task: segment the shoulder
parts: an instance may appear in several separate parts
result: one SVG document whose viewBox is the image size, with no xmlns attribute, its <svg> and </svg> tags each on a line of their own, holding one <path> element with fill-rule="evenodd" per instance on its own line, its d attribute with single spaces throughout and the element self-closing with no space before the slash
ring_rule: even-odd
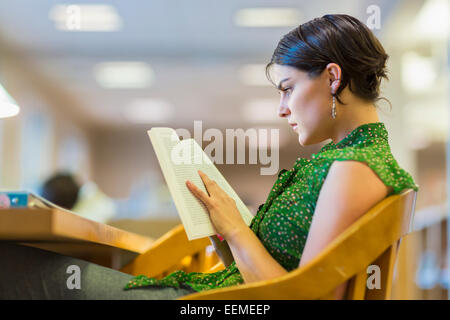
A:
<svg viewBox="0 0 450 320">
<path fill-rule="evenodd" d="M 374 206 L 388 195 L 388 188 L 372 169 L 365 162 L 350 160 L 343 161 L 333 161 L 330 167 L 320 190 L 305 248 L 302 257 L 300 265 L 307 263 L 320 251 L 355 221 L 362 216 Z"/>
<path fill-rule="evenodd" d="M 380 183 L 382 183 L 381 179 L 377 176 L 375 172 L 370 168 L 368 164 L 362 161 L 355 160 L 351 159 L 344 160 L 336 160 L 331 163 L 327 177 L 327 178 L 332 177 L 338 176 L 341 178 L 346 178 L 348 179 L 350 175 L 353 179 L 357 178 L 357 180 L 364 180 L 358 176 L 362 175 L 367 178 L 372 176 L 372 179 L 378 179 Z"/>
<path fill-rule="evenodd" d="M 377 174 L 364 162 L 351 160 L 334 161 L 331 165 L 319 195 L 318 204 L 318 208 L 328 208 L 333 205 L 333 211 L 342 211 L 341 214 L 359 215 L 365 212 L 388 195 L 392 189 L 384 184 Z"/>
</svg>

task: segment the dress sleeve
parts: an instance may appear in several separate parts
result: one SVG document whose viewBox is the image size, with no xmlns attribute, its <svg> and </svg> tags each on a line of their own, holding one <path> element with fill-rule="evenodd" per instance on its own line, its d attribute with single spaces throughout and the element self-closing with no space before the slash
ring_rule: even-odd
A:
<svg viewBox="0 0 450 320">
<path fill-rule="evenodd" d="M 316 159 L 321 158 L 331 160 L 343 161 L 350 160 L 358 161 L 366 163 L 379 177 L 384 183 L 384 184 L 393 188 L 393 194 L 399 194 L 402 190 L 411 188 L 418 192 L 419 186 L 414 181 L 412 177 L 408 172 L 401 168 L 396 160 L 393 156 L 390 150 L 389 145 L 385 144 L 373 144 L 373 145 L 361 148 L 355 147 L 349 147 L 342 149 L 329 150 L 319 154 L 311 156 Z"/>
</svg>

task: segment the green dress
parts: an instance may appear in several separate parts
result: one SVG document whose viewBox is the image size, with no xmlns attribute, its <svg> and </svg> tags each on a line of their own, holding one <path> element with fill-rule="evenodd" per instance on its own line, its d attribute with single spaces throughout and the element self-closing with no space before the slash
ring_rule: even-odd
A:
<svg viewBox="0 0 450 320">
<path fill-rule="evenodd" d="M 374 171 L 387 186 L 393 187 L 393 194 L 399 194 L 403 189 L 411 188 L 418 192 L 418 186 L 409 173 L 402 169 L 392 155 L 388 141 L 388 135 L 384 123 L 380 122 L 364 124 L 356 128 L 343 139 L 336 144 L 331 142 L 323 146 L 317 154 L 313 154 L 310 159 L 298 158 L 290 170 L 282 169 L 264 204 L 259 207 L 257 213 L 249 226 L 257 236 L 274 259 L 288 271 L 297 268 L 303 251 L 321 188 L 333 161 L 354 160 L 364 162 Z M 142 275 L 133 278 L 126 284 L 125 289 L 149 286 L 169 286 L 173 287 L 188 286 L 197 291 L 225 287 L 245 283 L 234 261 L 225 269 L 214 273 L 187 273 L 180 270 L 174 272 L 160 280 Z"/>
</svg>

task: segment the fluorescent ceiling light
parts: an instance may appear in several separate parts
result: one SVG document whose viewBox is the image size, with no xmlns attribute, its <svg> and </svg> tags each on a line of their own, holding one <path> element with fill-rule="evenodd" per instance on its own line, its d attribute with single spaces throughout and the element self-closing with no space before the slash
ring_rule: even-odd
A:
<svg viewBox="0 0 450 320">
<path fill-rule="evenodd" d="M 242 66 L 238 71 L 238 76 L 241 82 L 246 85 L 257 86 L 267 86 L 271 85 L 270 81 L 266 78 L 265 71 L 265 64 L 248 64 Z"/>
<path fill-rule="evenodd" d="M 54 21 L 56 29 L 63 31 L 102 31 L 100 32 L 109 31 L 116 31 L 120 29 L 122 25 L 122 20 L 113 6 L 100 4 L 86 4 L 78 5 L 72 4 L 74 5 L 57 5 L 52 8 L 49 13 L 49 18 Z"/>
<path fill-rule="evenodd" d="M 103 87 L 108 88 L 146 88 L 152 84 L 154 77 L 154 73 L 149 65 L 143 62 L 104 62 L 96 65 L 94 69 L 95 77 L 96 81 Z"/>
<path fill-rule="evenodd" d="M 18 114 L 20 110 L 19 106 L 16 102 L 8 93 L 3 87 L 4 86 L 0 85 L 0 118 L 5 118 L 14 116 Z"/>
<path fill-rule="evenodd" d="M 402 82 L 405 89 L 410 92 L 415 93 L 421 92 L 431 88 L 437 77 L 437 75 L 433 63 L 433 59 L 430 57 L 425 57 L 420 55 L 413 51 L 410 51 L 405 53 L 402 57 Z"/>
<path fill-rule="evenodd" d="M 274 99 L 255 99 L 251 100 L 244 105 L 242 109 L 242 114 L 245 120 L 252 123 L 274 123 L 280 121 L 280 119 L 277 112 L 279 101 Z"/>
<path fill-rule="evenodd" d="M 174 114 L 174 109 L 172 105 L 168 102 L 164 100 L 158 99 L 150 99 L 146 98 L 144 99 L 137 99 L 132 102 L 124 111 L 124 117 L 129 121 L 135 123 L 158 123 L 166 121 L 170 119 Z"/>
<path fill-rule="evenodd" d="M 298 9 L 290 8 L 246 8 L 238 11 L 234 16 L 234 22 L 237 26 L 244 27 L 286 27 L 299 25 L 301 20 L 300 17 L 300 13 Z"/>
<path fill-rule="evenodd" d="M 416 30 L 412 33 L 424 39 L 447 39 L 449 35 L 449 16 L 450 6 L 448 0 L 427 0 L 419 12 L 416 19 L 414 23 L 414 30 Z"/>
</svg>

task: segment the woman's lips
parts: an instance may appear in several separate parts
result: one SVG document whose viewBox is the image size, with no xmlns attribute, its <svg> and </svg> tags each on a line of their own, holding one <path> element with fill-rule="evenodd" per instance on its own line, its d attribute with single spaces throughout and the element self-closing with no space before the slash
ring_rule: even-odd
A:
<svg viewBox="0 0 450 320">
<path fill-rule="evenodd" d="M 294 132 L 297 128 L 299 126 L 296 124 L 291 124 L 289 125 L 293 128 Z"/>
</svg>

